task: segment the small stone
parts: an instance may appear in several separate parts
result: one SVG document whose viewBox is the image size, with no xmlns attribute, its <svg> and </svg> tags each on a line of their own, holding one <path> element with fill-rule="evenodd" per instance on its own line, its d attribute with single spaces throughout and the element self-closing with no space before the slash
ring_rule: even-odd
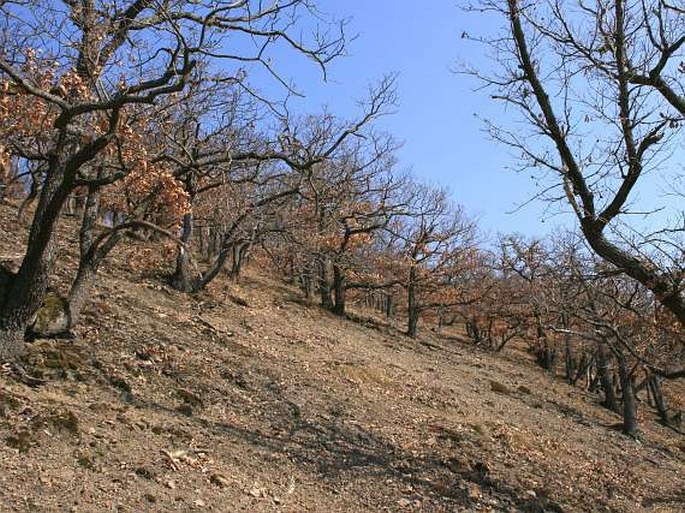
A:
<svg viewBox="0 0 685 513">
<path fill-rule="evenodd" d="M 508 395 L 510 394 L 510 392 L 509 388 L 505 385 L 499 382 L 492 380 L 490 382 L 490 386 L 491 390 L 497 393 Z"/>
<path fill-rule="evenodd" d="M 151 479 L 154 477 L 154 473 L 148 469 L 144 467 L 139 467 L 135 469 L 135 474 L 143 478 L 147 479 Z"/>
<path fill-rule="evenodd" d="M 193 408 L 190 404 L 184 403 L 175 408 L 177 409 L 175 410 L 184 415 L 188 416 L 192 416 L 193 414 Z"/>
<path fill-rule="evenodd" d="M 261 498 L 265 496 L 266 490 L 262 488 L 255 486 L 247 493 L 253 497 L 257 498 Z"/>
<path fill-rule="evenodd" d="M 202 508 L 206 506 L 206 502 L 205 501 L 201 499 L 198 499 L 194 501 L 194 505 L 197 507 L 198 507 Z"/>
<path fill-rule="evenodd" d="M 230 484 L 229 480 L 225 477 L 219 474 L 213 474 L 210 478 L 210 483 L 211 483 L 218 486 L 222 488 L 227 488 Z"/>
<path fill-rule="evenodd" d="M 185 389 L 178 389 L 177 393 L 180 399 L 185 403 L 193 407 L 200 407 L 204 406 L 202 398 L 193 392 L 189 390 Z"/>
<path fill-rule="evenodd" d="M 166 488 L 172 489 L 172 490 L 176 488 L 176 485 L 174 481 L 173 480 L 169 480 L 164 484 L 168 487 Z"/>
<path fill-rule="evenodd" d="M 473 501 L 477 501 L 481 499 L 482 495 L 482 491 L 479 485 L 475 483 L 470 483 L 468 492 L 469 494 L 469 498 Z"/>
</svg>

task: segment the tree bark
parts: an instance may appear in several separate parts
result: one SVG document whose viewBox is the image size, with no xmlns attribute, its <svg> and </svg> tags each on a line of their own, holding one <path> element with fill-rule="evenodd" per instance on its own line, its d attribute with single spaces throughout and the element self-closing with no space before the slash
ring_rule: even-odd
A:
<svg viewBox="0 0 685 513">
<path fill-rule="evenodd" d="M 242 268 L 243 263 L 247 256 L 252 243 L 248 242 L 241 242 L 235 244 L 233 248 L 231 269 L 229 272 L 229 277 L 233 280 L 237 281 L 239 279 Z"/>
<path fill-rule="evenodd" d="M 24 338 L 25 327 L 22 322 L 18 321 L 14 322 L 10 319 L 4 319 L 4 327 L 0 328 L 0 361 L 14 360 L 25 354 L 27 349 Z"/>
<path fill-rule="evenodd" d="M 664 397 L 661 390 L 661 378 L 654 374 L 650 374 L 648 381 L 649 391 L 653 399 L 656 408 L 659 414 L 660 420 L 665 424 L 669 424 L 668 408 Z"/>
<path fill-rule="evenodd" d="M 385 314 L 387 318 L 393 318 L 395 310 L 394 297 L 392 294 L 388 293 L 386 296 L 385 303 Z"/>
<path fill-rule="evenodd" d="M 618 403 L 614 386 L 609 371 L 609 366 L 606 349 L 603 343 L 598 343 L 597 346 L 596 358 L 597 364 L 597 370 L 604 395 L 604 406 L 609 409 L 615 412 L 619 412 Z"/>
<path fill-rule="evenodd" d="M 312 274 L 310 264 L 311 263 L 307 262 L 302 270 L 300 277 L 301 285 L 304 293 L 307 300 L 311 299 L 312 295 Z"/>
<path fill-rule="evenodd" d="M 565 369 L 567 382 L 572 385 L 576 384 L 575 383 L 576 372 L 578 365 L 578 363 L 573 353 L 571 345 L 570 337 L 566 335 L 565 340 Z"/>
<path fill-rule="evenodd" d="M 622 394 L 623 410 L 623 425 L 622 432 L 627 435 L 635 438 L 638 434 L 637 413 L 637 405 L 633 387 L 633 379 L 627 367 L 625 359 L 622 355 L 617 355 L 620 381 Z"/>
<path fill-rule="evenodd" d="M 103 240 L 96 243 L 95 232 L 100 212 L 100 192 L 94 188 L 89 188 L 83 210 L 83 214 L 79 238 L 80 256 L 78 269 L 67 298 L 69 313 L 69 331 L 77 323 L 83 308 L 89 296 L 90 291 L 95 281 L 100 264 L 123 237 L 123 231 L 116 231 Z"/>
<path fill-rule="evenodd" d="M 328 258 L 322 255 L 319 261 L 319 290 L 322 307 L 328 310 L 333 310 L 333 301 L 331 295 L 329 275 L 329 263 Z"/>
<path fill-rule="evenodd" d="M 416 338 L 418 334 L 418 323 L 420 315 L 419 308 L 417 270 L 413 265 L 409 272 L 409 276 L 407 292 L 408 302 L 408 326 L 407 333 L 409 337 Z"/>
<path fill-rule="evenodd" d="M 220 272 L 224 268 L 233 248 L 231 240 L 235 229 L 229 229 L 229 231 L 221 237 L 221 241 L 219 245 L 219 250 L 214 261 L 207 271 L 202 274 L 198 273 L 193 264 L 192 255 L 189 250 L 182 247 L 181 246 L 177 262 L 177 269 L 175 274 L 170 283 L 172 287 L 184 292 L 196 292 L 205 288 Z M 192 216 L 187 226 L 184 218 L 184 234 L 190 242 L 192 235 Z M 197 277 L 193 278 L 193 272 Z M 181 267 L 178 266 L 180 260 Z"/>
<path fill-rule="evenodd" d="M 339 316 L 343 317 L 345 316 L 346 298 L 345 276 L 343 270 L 337 265 L 333 265 L 333 281 L 334 297 L 335 303 L 332 312 Z"/>
<path fill-rule="evenodd" d="M 197 286 L 198 276 L 193 272 L 195 268 L 192 261 L 192 257 L 191 249 L 194 230 L 194 220 L 192 212 L 187 212 L 183 218 L 183 224 L 181 236 L 181 240 L 185 245 L 179 246 L 174 274 L 170 277 L 170 284 L 172 288 L 186 293 L 194 291 Z"/>
<path fill-rule="evenodd" d="M 26 328 L 35 314 L 41 306 L 48 288 L 48 277 L 54 263 L 55 253 L 55 241 L 54 232 L 63 206 L 70 192 L 70 181 L 63 179 L 65 172 L 64 165 L 54 156 L 40 194 L 39 202 L 33 219 L 26 250 L 21 266 L 17 273 L 10 276 L 0 298 L 0 356 L 4 359 L 12 359 L 21 355 L 25 350 L 23 339 Z"/>
<path fill-rule="evenodd" d="M 75 278 L 70 289 L 68 297 L 69 313 L 69 319 L 70 321 L 68 329 L 70 330 L 78 321 L 89 296 L 89 293 L 95 281 L 97 271 L 97 267 L 87 262 L 80 265 Z"/>
</svg>

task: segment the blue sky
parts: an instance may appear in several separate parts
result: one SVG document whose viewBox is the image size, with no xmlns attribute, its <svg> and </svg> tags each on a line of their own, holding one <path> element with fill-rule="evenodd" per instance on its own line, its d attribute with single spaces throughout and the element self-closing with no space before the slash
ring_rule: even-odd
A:
<svg viewBox="0 0 685 513">
<path fill-rule="evenodd" d="M 481 46 L 460 37 L 464 29 L 470 33 L 496 30 L 496 26 L 482 26 L 486 18 L 461 11 L 453 0 L 433 0 L 419 3 L 361 0 L 320 0 L 320 9 L 340 17 L 351 17 L 348 32 L 359 36 L 348 46 L 348 55 L 330 65 L 328 83 L 322 86 L 316 69 L 304 62 L 288 61 L 288 71 L 307 98 L 302 103 L 302 109 L 315 110 L 324 104 L 343 116 L 355 113 L 355 100 L 363 95 L 369 84 L 389 72 L 398 72 L 399 107 L 394 115 L 382 119 L 380 126 L 405 143 L 400 152 L 400 167 L 411 168 L 415 174 L 435 184 L 447 187 L 456 201 L 464 206 L 469 214 L 478 218 L 483 231 L 490 234 L 516 232 L 541 235 L 571 221 L 569 215 L 559 215 L 559 206 L 546 211 L 549 205 L 535 202 L 513 213 L 536 192 L 535 184 L 529 174 L 519 174 L 506 169 L 516 162 L 505 148 L 488 139 L 482 123 L 474 114 L 489 117 L 502 115 L 500 108 L 489 99 L 487 93 L 474 91 L 479 85 L 469 77 L 453 73 L 462 61 L 482 67 L 489 65 Z"/>
<path fill-rule="evenodd" d="M 318 112 L 323 106 L 342 117 L 354 118 L 357 100 L 362 97 L 370 84 L 388 73 L 398 73 L 399 106 L 395 114 L 382 119 L 379 126 L 405 143 L 399 153 L 400 168 L 407 168 L 430 183 L 448 188 L 456 202 L 464 206 L 469 215 L 476 218 L 484 236 L 517 232 L 532 236 L 542 236 L 576 226 L 576 221 L 565 202 L 547 203 L 532 199 L 541 190 L 530 172 L 515 173 L 512 168 L 521 164 L 508 148 L 491 140 L 484 131 L 483 116 L 516 130 L 516 115 L 490 99 L 488 91 L 477 90 L 480 84 L 473 78 L 455 72 L 464 62 L 486 72 L 493 64 L 484 53 L 484 46 L 461 36 L 464 31 L 471 35 L 495 35 L 502 30 L 502 19 L 493 15 L 466 13 L 457 6 L 456 0 L 432 0 L 419 3 L 394 0 L 318 0 L 319 9 L 338 18 L 349 18 L 348 35 L 357 37 L 347 46 L 347 55 L 333 62 L 328 69 L 328 82 L 323 85 L 318 68 L 290 51 L 275 52 L 273 63 L 283 76 L 290 77 L 307 97 L 290 105 L 291 111 Z M 664 188 L 681 158 L 673 158 L 670 164 L 643 178 L 633 197 L 632 204 L 636 211 L 660 211 L 651 217 L 631 216 L 629 222 L 644 233 L 665 225 L 666 221 L 683 215 L 681 200 L 666 197 Z M 675 152 L 683 152 L 682 145 L 675 144 Z"/>
</svg>

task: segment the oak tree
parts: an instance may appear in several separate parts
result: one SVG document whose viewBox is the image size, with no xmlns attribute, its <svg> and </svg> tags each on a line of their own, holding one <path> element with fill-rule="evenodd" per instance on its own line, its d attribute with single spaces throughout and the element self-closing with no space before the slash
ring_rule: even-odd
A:
<svg viewBox="0 0 685 513">
<path fill-rule="evenodd" d="M 491 48 L 497 70 L 493 74 L 472 70 L 491 89 L 493 98 L 514 109 L 523 124 L 511 129 L 503 120 L 488 123 L 493 138 L 511 147 L 521 158 L 523 168 L 536 171 L 538 179 L 550 181 L 540 194 L 549 199 L 566 201 L 577 218 L 584 236 L 595 253 L 652 291 L 657 299 L 685 326 L 685 265 L 681 204 L 669 202 L 663 197 L 648 203 L 644 198 L 646 192 L 673 182 L 678 172 L 675 149 L 682 139 L 685 91 L 680 79 L 685 48 L 685 11 L 663 0 L 591 2 L 484 0 L 473 8 L 500 14 L 507 24 L 502 36 L 482 41 Z M 653 222 L 636 222 L 647 215 Z"/>
</svg>

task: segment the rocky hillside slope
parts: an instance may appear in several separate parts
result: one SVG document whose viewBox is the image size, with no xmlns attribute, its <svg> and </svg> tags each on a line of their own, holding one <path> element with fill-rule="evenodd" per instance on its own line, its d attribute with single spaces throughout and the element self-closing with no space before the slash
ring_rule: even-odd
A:
<svg viewBox="0 0 685 513">
<path fill-rule="evenodd" d="M 643 407 L 643 440 L 627 439 L 613 427 L 621 419 L 598 406 L 596 398 L 536 369 L 526 354 L 514 348 L 499 356 L 481 352 L 454 337 L 427 336 L 416 342 L 362 310 L 351 320 L 340 320 L 303 301 L 297 290 L 251 270 L 239 285 L 220 280 L 207 292 L 191 297 L 166 288 L 158 277 L 130 268 L 145 248 L 138 242 L 118 251 L 102 272 L 102 282 L 93 295 L 74 340 L 36 340 L 32 345 L 26 368 L 47 380 L 44 385 L 33 389 L 4 375 L 0 376 L 0 512 L 233 512 L 574 511 L 660 512 L 685 510 L 685 439 L 658 424 Z M 5 225 L 0 231 L 0 260 L 11 261 L 18 240 Z M 63 256 L 65 267 L 71 265 L 67 251 Z"/>
</svg>

